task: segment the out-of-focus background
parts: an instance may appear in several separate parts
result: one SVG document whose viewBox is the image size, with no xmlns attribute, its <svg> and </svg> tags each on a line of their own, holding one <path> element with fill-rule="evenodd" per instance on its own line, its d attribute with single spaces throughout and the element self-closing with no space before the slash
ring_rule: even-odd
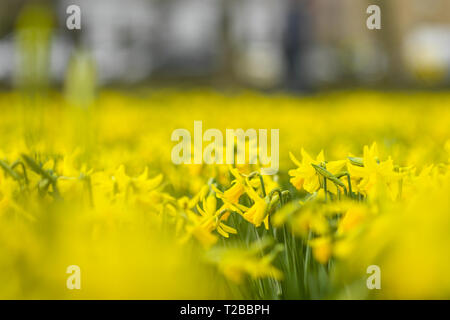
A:
<svg viewBox="0 0 450 320">
<path fill-rule="evenodd" d="M 286 89 L 303 92 L 332 88 L 364 87 L 387 88 L 443 88 L 450 84 L 450 0 L 216 0 L 56 0 L 50 1 L 0 0 L 0 85 L 7 88 L 28 81 L 38 81 L 57 86 L 65 83 L 71 61 L 77 58 L 92 61 L 88 70 L 95 71 L 96 83 L 103 86 L 148 84 L 232 86 L 241 86 L 262 89 Z M 73 3 L 81 7 L 81 30 L 68 30 L 66 26 L 66 8 Z M 370 30 L 366 27 L 367 7 L 372 4 L 380 5 L 382 30 Z"/>
<path fill-rule="evenodd" d="M 0 299 L 373 299 L 448 299 L 450 295 L 450 197 L 450 0 L 17 0 L 0 0 Z M 173 133 L 180 128 L 188 129 L 188 138 L 182 137 L 183 153 L 218 152 L 228 129 L 276 129 L 280 138 L 270 138 L 270 158 L 280 164 L 278 174 L 257 179 L 258 165 L 252 165 L 198 164 L 175 165 L 172 156 L 177 145 Z M 381 268 L 383 291 L 367 289 L 367 265 Z M 369 5 L 381 7 L 381 30 L 369 30 L 366 25 Z M 70 290 L 66 266 L 80 266 L 83 290 Z M 66 22 L 70 5 L 81 7 L 81 30 L 68 30 Z M 207 128 L 223 133 L 208 145 Z M 259 159 L 267 157 L 261 146 L 263 131 L 259 130 Z M 191 134 L 194 122 L 202 120 L 202 129 Z"/>
</svg>

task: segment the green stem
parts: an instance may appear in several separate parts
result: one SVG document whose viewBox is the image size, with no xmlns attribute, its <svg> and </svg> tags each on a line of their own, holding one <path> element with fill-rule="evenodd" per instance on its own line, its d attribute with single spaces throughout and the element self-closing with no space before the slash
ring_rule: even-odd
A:
<svg viewBox="0 0 450 320">
<path fill-rule="evenodd" d="M 348 184 L 350 197 L 353 198 L 353 194 L 352 190 L 351 179 L 350 175 L 347 172 L 346 176 L 347 174 Z"/>
<path fill-rule="evenodd" d="M 8 164 L 5 162 L 0 160 L 0 167 L 2 167 L 5 172 L 6 173 L 10 175 L 10 176 L 16 180 L 19 180 L 20 178 L 18 174 L 10 168 Z"/>
<path fill-rule="evenodd" d="M 30 157 L 22 153 L 22 157 L 27 165 L 31 168 L 30 169 L 39 174 L 44 178 L 46 179 L 52 184 L 55 198 L 60 198 L 59 189 L 58 191 L 57 184 L 57 177 L 52 176 L 49 172 L 46 171 L 42 168 Z"/>
<path fill-rule="evenodd" d="M 303 278 L 305 291 L 307 291 L 307 278 L 308 272 L 309 260 L 311 252 L 311 249 L 309 245 L 309 241 L 310 241 L 312 236 L 312 232 L 310 231 L 309 230 L 308 238 L 306 246 L 305 260 L 304 263 L 304 271 Z"/>
<path fill-rule="evenodd" d="M 282 206 L 283 204 L 283 202 L 282 193 L 280 189 L 276 188 L 277 189 L 274 189 L 270 192 L 269 197 L 271 200 L 273 196 L 276 193 L 278 193 L 279 199 Z"/>
<path fill-rule="evenodd" d="M 259 176 L 261 187 L 263 195 L 263 197 L 266 197 L 266 193 L 265 186 L 263 179 L 263 176 L 260 174 L 258 174 Z"/>
<path fill-rule="evenodd" d="M 258 176 L 260 180 L 261 187 L 263 195 L 263 197 L 266 197 L 267 193 L 266 195 L 265 185 L 263 180 L 263 176 L 258 172 L 257 173 L 256 171 L 251 173 L 247 176 L 248 180 L 251 180 L 253 177 Z"/>
<path fill-rule="evenodd" d="M 29 184 L 29 180 L 27 175 L 27 171 L 25 166 L 23 162 L 18 160 L 11 165 L 11 169 L 14 170 L 16 166 L 21 166 L 25 182 L 27 183 L 25 184 Z"/>
<path fill-rule="evenodd" d="M 283 200 L 282 203 L 288 203 L 291 198 L 291 195 L 289 190 L 286 190 L 282 191 Z"/>
</svg>

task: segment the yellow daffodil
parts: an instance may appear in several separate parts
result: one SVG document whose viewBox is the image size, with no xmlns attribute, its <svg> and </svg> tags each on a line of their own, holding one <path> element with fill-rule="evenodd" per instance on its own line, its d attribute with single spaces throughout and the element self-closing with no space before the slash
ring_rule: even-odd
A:
<svg viewBox="0 0 450 320">
<path fill-rule="evenodd" d="M 316 170 L 312 165 L 322 166 L 325 162 L 323 150 L 318 154 L 315 160 L 302 148 L 301 152 L 302 156 L 302 162 L 298 161 L 292 153 L 289 153 L 290 158 L 298 168 L 296 169 L 289 170 L 289 174 L 291 177 L 290 182 L 295 186 L 297 190 L 301 190 L 303 188 L 306 192 L 312 193 L 318 190 L 322 186 L 323 176 L 319 175 Z M 326 163 L 326 169 L 333 174 L 336 174 L 342 171 L 345 166 L 345 160 L 339 161 L 331 161 Z M 329 192 L 337 193 L 336 186 L 331 182 L 327 184 Z"/>
<path fill-rule="evenodd" d="M 367 209 L 365 206 L 359 205 L 356 204 L 348 209 L 344 214 L 340 221 L 339 222 L 338 229 L 338 233 L 345 233 L 350 231 L 357 227 L 367 218 L 368 214 Z"/>
<path fill-rule="evenodd" d="M 211 251 L 208 256 L 211 262 L 215 263 L 220 271 L 230 280 L 239 284 L 242 283 L 246 274 L 250 275 L 253 279 L 269 277 L 280 281 L 283 277 L 283 273 L 271 264 L 275 258 L 282 249 L 280 245 L 276 247 L 268 254 L 261 257 L 261 252 L 268 245 L 267 241 L 260 244 L 253 244 L 248 248 L 240 248 L 218 249 Z"/>
<path fill-rule="evenodd" d="M 243 218 L 258 227 L 264 222 L 265 228 L 267 229 L 269 228 L 269 224 L 268 207 L 270 203 L 270 200 L 268 196 L 264 198 L 260 197 L 256 191 L 250 185 L 245 187 L 246 192 L 249 197 L 254 203 L 250 208 L 241 205 L 237 207 L 242 210 L 242 214 Z"/>
<path fill-rule="evenodd" d="M 309 241 L 309 245 L 312 247 L 313 253 L 314 258 L 320 263 L 324 264 L 328 262 L 331 257 L 332 253 L 332 246 L 331 239 L 328 237 L 320 237 Z"/>
<path fill-rule="evenodd" d="M 215 230 L 221 235 L 226 238 L 228 238 L 230 233 L 235 234 L 238 232 L 235 229 L 229 226 L 222 222 L 227 220 L 230 213 L 227 208 L 225 204 L 217 210 L 217 201 L 216 197 L 212 194 L 203 199 L 202 208 L 197 204 L 197 209 L 201 216 L 198 220 L 196 224 L 200 225 L 210 232 Z"/>
<path fill-rule="evenodd" d="M 222 192 L 219 190 L 213 185 L 214 190 L 219 198 L 220 198 L 226 202 L 228 202 L 232 204 L 237 204 L 239 201 L 239 199 L 245 191 L 244 185 L 246 180 L 242 177 L 237 168 L 234 168 L 230 166 L 229 169 L 231 173 L 234 177 L 235 178 L 232 182 L 232 186 L 228 189 L 226 191 Z"/>
<path fill-rule="evenodd" d="M 31 101 L 26 91 L 0 92 L 0 299 L 65 299 L 78 298 L 189 299 L 250 299 L 317 298 L 448 299 L 450 291 L 449 226 L 450 194 L 450 110 L 448 93 L 386 94 L 370 92 L 326 94 L 321 97 L 295 97 L 246 93 L 225 96 L 203 90 L 159 92 L 155 90 L 143 99 L 138 95 L 125 95 L 109 90 L 98 92 L 98 104 L 87 110 L 78 110 L 85 115 L 76 118 L 63 97 L 55 91 L 41 100 L 39 91 Z M 173 164 L 171 134 L 175 128 L 191 128 L 192 122 L 202 118 L 205 128 L 216 128 L 213 141 L 203 141 L 202 148 L 220 145 L 220 130 L 226 140 L 226 128 L 280 128 L 280 145 L 270 138 L 271 159 L 278 152 L 277 175 L 260 176 L 261 162 L 250 154 L 260 155 L 261 131 L 256 130 L 259 144 L 246 144 L 246 163 L 223 163 Z M 62 290 L 67 282 L 66 267 L 74 264 L 81 267 L 82 291 Z M 378 265 L 382 271 L 382 290 L 366 290 L 367 266 Z M 298 161 L 287 149 L 300 144 L 325 151 L 311 157 L 303 148 Z M 380 159 L 376 144 L 365 146 L 372 139 L 383 141 L 383 147 L 392 157 Z M 190 150 L 204 135 L 191 132 Z M 344 157 L 362 148 L 362 157 Z M 295 167 L 289 171 L 289 155 Z M 303 192 L 292 192 L 292 185 Z"/>
<path fill-rule="evenodd" d="M 291 223 L 291 227 L 293 232 L 307 238 L 309 232 L 311 231 L 318 235 L 323 235 L 329 232 L 329 226 L 328 222 L 324 216 L 313 208 L 306 207 L 293 217 Z"/>
<path fill-rule="evenodd" d="M 394 166 L 391 158 L 385 161 L 380 161 L 378 157 L 378 151 L 376 143 L 373 143 L 371 147 L 365 146 L 363 154 L 363 166 L 354 165 L 350 160 L 348 163 L 348 171 L 353 178 L 359 179 L 358 189 L 367 194 L 378 194 L 385 184 L 392 199 L 396 198 L 398 194 L 398 182 L 400 178 L 400 174 L 394 171 Z"/>
</svg>

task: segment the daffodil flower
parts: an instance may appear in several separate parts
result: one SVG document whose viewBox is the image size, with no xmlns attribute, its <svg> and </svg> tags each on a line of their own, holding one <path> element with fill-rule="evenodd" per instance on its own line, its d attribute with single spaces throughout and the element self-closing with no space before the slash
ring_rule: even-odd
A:
<svg viewBox="0 0 450 320">
<path fill-rule="evenodd" d="M 197 209 L 201 216 L 197 220 L 197 224 L 200 225 L 210 232 L 215 230 L 221 235 L 226 238 L 228 238 L 230 233 L 235 234 L 237 233 L 236 229 L 229 226 L 221 221 L 226 221 L 230 213 L 225 204 L 217 210 L 217 198 L 212 194 L 207 197 L 203 199 L 202 205 L 203 209 L 197 204 Z"/>
<path fill-rule="evenodd" d="M 330 237 L 328 236 L 323 236 L 325 237 L 320 237 L 310 240 L 308 243 L 311 247 L 313 251 L 313 255 L 314 257 L 319 263 L 324 264 L 328 262 L 332 255 L 332 242 Z"/>
<path fill-rule="evenodd" d="M 268 229 L 269 227 L 269 222 L 268 209 L 270 202 L 270 198 L 271 197 L 267 196 L 263 198 L 259 196 L 257 192 L 250 186 L 245 186 L 246 192 L 250 199 L 254 202 L 252 206 L 248 208 L 242 205 L 238 205 L 238 209 L 243 211 L 239 211 L 245 220 L 246 220 L 258 227 L 264 222 L 265 228 Z"/>
<path fill-rule="evenodd" d="M 235 178 L 232 182 L 232 186 L 227 190 L 223 192 L 217 189 L 214 185 L 212 186 L 218 197 L 224 201 L 224 202 L 228 202 L 232 204 L 237 204 L 239 201 L 240 197 L 244 194 L 245 190 L 244 185 L 246 180 L 242 177 L 237 168 L 232 168 L 230 165 L 229 169 L 231 173 L 234 177 Z"/>
<path fill-rule="evenodd" d="M 253 279 L 269 277 L 278 280 L 282 280 L 283 276 L 282 272 L 272 265 L 273 260 L 275 259 L 279 252 L 283 250 L 282 246 L 278 245 L 273 248 L 271 252 L 262 256 L 261 253 L 270 243 L 264 239 L 259 244 L 252 244 L 247 248 L 215 248 L 208 253 L 207 257 L 211 263 L 216 264 L 219 270 L 230 280 L 238 284 L 242 283 L 245 275 L 249 275 Z"/>
<path fill-rule="evenodd" d="M 321 185 L 321 179 L 323 182 L 323 177 L 318 174 L 316 170 L 312 165 L 321 166 L 325 161 L 323 150 L 318 154 L 315 160 L 302 148 L 301 152 L 302 156 L 302 162 L 298 161 L 292 153 L 288 153 L 294 164 L 299 168 L 293 169 L 288 172 L 291 177 L 290 182 L 295 186 L 297 190 L 301 190 L 302 188 L 309 193 L 313 193 L 320 189 Z M 345 166 L 346 162 L 344 159 L 339 161 L 331 161 L 326 163 L 326 170 L 330 172 L 334 175 L 342 171 Z M 337 189 L 335 185 L 330 183 L 327 191 L 337 194 Z"/>
<path fill-rule="evenodd" d="M 363 166 L 354 165 L 351 161 L 347 162 L 348 170 L 353 179 L 358 179 L 357 189 L 366 194 L 379 194 L 380 190 L 382 190 L 383 186 L 387 186 L 390 195 L 393 200 L 398 196 L 398 182 L 401 177 L 399 173 L 395 172 L 393 162 L 391 158 L 385 161 L 380 161 L 378 157 L 378 151 L 376 143 L 373 143 L 371 147 L 364 146 L 363 157 Z"/>
</svg>

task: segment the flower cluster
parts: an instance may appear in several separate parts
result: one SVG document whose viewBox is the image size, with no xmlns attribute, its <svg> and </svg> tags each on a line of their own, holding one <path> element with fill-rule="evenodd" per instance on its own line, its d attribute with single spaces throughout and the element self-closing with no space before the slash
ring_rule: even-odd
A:
<svg viewBox="0 0 450 320">
<path fill-rule="evenodd" d="M 232 97 L 202 91 L 189 93 L 155 92 L 145 99 L 110 92 L 102 94 L 92 110 L 81 110 L 65 105 L 57 96 L 29 112 L 15 93 L 0 94 L 0 106 L 4 106 L 0 126 L 0 298 L 72 298 L 70 291 L 63 290 L 67 265 L 78 264 L 87 279 L 79 298 L 264 298 L 448 298 L 450 287 L 449 267 L 450 185 L 450 110 L 440 108 L 441 100 L 450 101 L 447 94 L 423 94 L 413 98 L 399 94 L 352 93 L 300 98 L 284 96 L 270 97 L 248 93 Z M 251 127 L 280 128 L 280 170 L 278 176 L 261 175 L 259 165 L 174 165 L 170 160 L 170 132 L 175 128 L 193 123 L 194 119 L 204 119 L 205 126 L 246 128 Z M 364 289 L 368 265 L 378 265 L 382 271 L 383 290 L 378 293 Z M 320 151 L 314 158 L 306 150 Z"/>
</svg>

